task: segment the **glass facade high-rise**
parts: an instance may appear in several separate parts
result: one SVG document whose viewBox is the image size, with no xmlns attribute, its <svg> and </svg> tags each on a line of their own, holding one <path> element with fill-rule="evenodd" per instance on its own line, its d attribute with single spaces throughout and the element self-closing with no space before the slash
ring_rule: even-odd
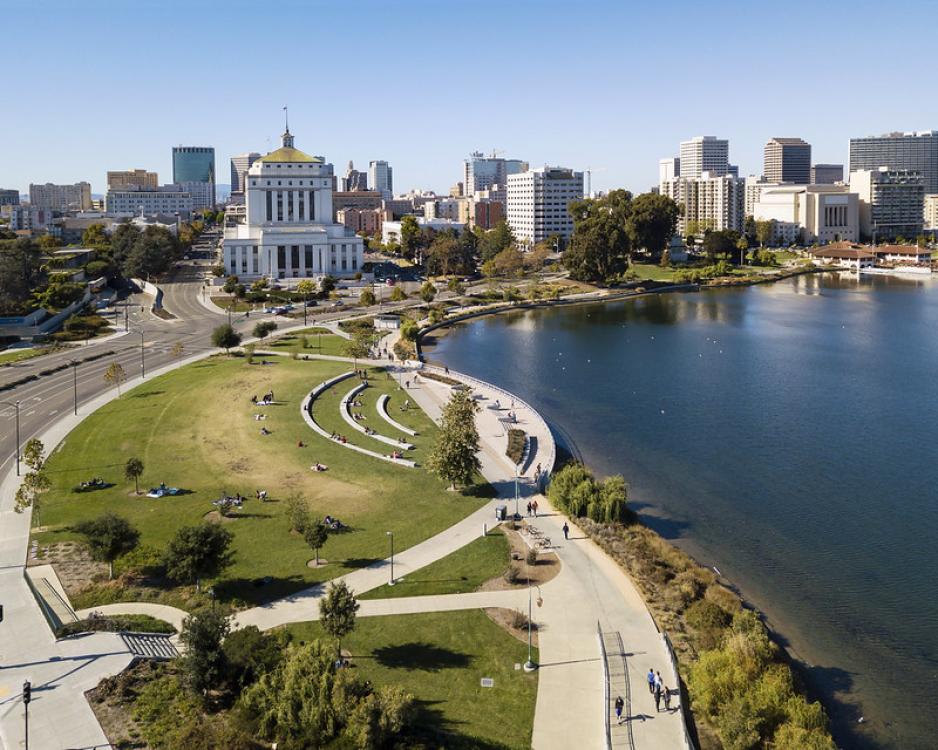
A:
<svg viewBox="0 0 938 750">
<path fill-rule="evenodd" d="M 861 170 L 876 170 L 883 166 L 891 170 L 906 170 L 920 173 L 924 180 L 926 194 L 938 194 L 938 131 L 922 131 L 924 132 L 891 133 L 881 136 L 856 138 L 850 139 L 849 156 L 849 172 Z"/>
<path fill-rule="evenodd" d="M 215 161 L 214 147 L 178 146 L 173 148 L 173 182 L 177 184 L 198 182 L 203 183 L 210 183 L 211 207 L 215 205 L 215 186 L 216 182 Z M 194 206 L 197 208 L 210 207 L 210 206 Z"/>
<path fill-rule="evenodd" d="M 768 141 L 764 148 L 764 176 L 767 182 L 774 183 L 785 183 L 806 184 L 810 183 L 811 167 L 811 146 L 801 138 L 784 138 L 774 137 Z"/>
</svg>

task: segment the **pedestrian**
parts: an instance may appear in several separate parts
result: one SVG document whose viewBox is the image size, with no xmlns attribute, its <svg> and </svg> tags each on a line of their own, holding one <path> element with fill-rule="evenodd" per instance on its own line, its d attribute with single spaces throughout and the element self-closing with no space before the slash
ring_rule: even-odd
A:
<svg viewBox="0 0 938 750">
<path fill-rule="evenodd" d="M 621 696 L 617 696 L 614 703 L 617 722 L 617 724 L 621 724 L 622 718 L 622 713 L 624 706 L 624 701 Z"/>
<path fill-rule="evenodd" d="M 538 503 L 536 499 L 532 501 L 532 508 L 534 516 L 535 517 L 537 517 L 538 505 Z"/>
<path fill-rule="evenodd" d="M 666 711 L 670 711 L 671 707 L 670 702 L 671 704 L 671 694 L 669 688 L 664 685 L 663 692 L 664 703 Z"/>
<path fill-rule="evenodd" d="M 565 521 L 563 526 L 562 529 L 564 534 L 565 540 L 569 540 L 569 526 L 567 522 Z"/>
<path fill-rule="evenodd" d="M 660 671 L 657 671 L 655 677 L 655 688 L 656 692 L 662 691 L 663 687 L 663 681 L 660 674 Z"/>
<path fill-rule="evenodd" d="M 532 509 L 532 505 L 531 501 L 527 501 L 527 516 L 530 517 L 531 515 Z"/>
<path fill-rule="evenodd" d="M 656 707 L 656 712 L 660 712 L 660 704 L 662 696 L 662 689 L 660 685 L 656 684 L 655 687 L 654 696 Z"/>
<path fill-rule="evenodd" d="M 655 677 L 654 670 L 650 669 L 647 676 L 647 680 L 649 692 L 653 694 L 655 685 Z"/>
</svg>

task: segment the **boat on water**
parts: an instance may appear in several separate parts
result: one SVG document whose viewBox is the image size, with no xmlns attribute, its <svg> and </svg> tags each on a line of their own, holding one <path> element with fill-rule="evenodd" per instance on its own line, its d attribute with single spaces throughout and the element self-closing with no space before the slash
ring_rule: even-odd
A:
<svg viewBox="0 0 938 750">
<path fill-rule="evenodd" d="M 926 275 L 930 276 L 932 273 L 932 268 L 925 266 L 915 266 L 903 265 L 905 266 L 885 267 L 866 267 L 859 269 L 859 273 L 863 274 L 882 275 Z"/>
</svg>

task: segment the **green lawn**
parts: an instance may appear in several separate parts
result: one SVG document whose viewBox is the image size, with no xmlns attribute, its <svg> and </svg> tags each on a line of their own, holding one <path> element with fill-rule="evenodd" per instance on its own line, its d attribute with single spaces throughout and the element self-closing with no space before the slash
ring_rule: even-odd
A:
<svg viewBox="0 0 938 750">
<path fill-rule="evenodd" d="M 232 312 L 243 312 L 254 309 L 253 305 L 249 302 L 228 296 L 212 296 L 210 299 L 215 305 L 226 311 L 230 308 Z"/>
<path fill-rule="evenodd" d="M 530 748 L 537 686 L 537 673 L 527 674 L 513 667 L 527 660 L 527 646 L 514 638 L 493 622 L 479 609 L 470 611 L 359 618 L 354 632 L 343 640 L 343 647 L 352 653 L 353 668 L 377 685 L 398 684 L 415 696 L 421 706 L 417 724 L 427 736 L 428 747 L 438 747 L 441 740 L 449 748 Z M 319 623 L 298 623 L 287 628 L 296 639 L 305 640 L 324 637 Z M 480 681 L 483 677 L 493 678 L 494 687 L 481 688 Z"/>
<path fill-rule="evenodd" d="M 504 573 L 510 564 L 509 553 L 511 549 L 501 529 L 497 528 L 445 557 L 398 580 L 394 586 L 385 585 L 361 595 L 361 599 L 372 599 L 465 593 L 477 590 L 483 583 Z"/>
<path fill-rule="evenodd" d="M 16 349 L 0 352 L 0 366 L 9 365 L 31 359 L 49 353 L 51 349 L 44 347 L 38 347 L 34 348 L 28 348 Z"/>
<path fill-rule="evenodd" d="M 110 509 L 126 517 L 141 531 L 141 544 L 162 550 L 178 527 L 199 523 L 223 491 L 249 496 L 237 519 L 225 523 L 234 535 L 235 562 L 215 585 L 220 600 L 251 603 L 268 601 L 385 558 L 387 551 L 386 530 L 394 530 L 397 549 L 407 548 L 447 528 L 479 507 L 485 486 L 473 487 L 470 494 L 450 493 L 442 482 L 420 469 L 410 469 L 361 455 L 315 434 L 301 418 L 300 402 L 314 385 L 349 369 L 349 364 L 319 360 L 299 361 L 278 357 L 270 365 L 248 365 L 244 359 L 218 356 L 153 379 L 105 406 L 80 424 L 47 461 L 53 488 L 43 496 L 41 543 L 75 539 L 71 525 Z M 306 498 L 314 515 L 334 515 L 352 528 L 329 539 L 320 553 L 330 564 L 314 570 L 306 567 L 313 554 L 298 535 L 290 533 L 284 500 L 294 493 Z M 353 441 L 389 453 L 391 447 L 353 431 L 338 415 L 338 401 L 354 384 L 346 380 L 319 398 L 313 410 L 326 429 L 342 430 Z M 142 491 L 161 482 L 187 490 L 187 494 L 160 499 L 133 496 L 133 483 L 123 478 L 123 465 L 130 456 L 139 457 L 146 466 L 140 484 Z M 416 411 L 408 414 L 421 430 L 416 457 L 420 462 L 435 438 L 436 427 L 426 415 Z M 116 484 L 112 488 L 78 494 L 72 488 L 94 475 Z M 272 388 L 278 403 L 269 407 L 252 407 L 249 396 L 262 394 Z M 375 369 L 373 391 L 397 386 Z M 155 592 L 152 597 L 178 604 L 178 590 Z M 266 489 L 273 501 L 264 503 L 254 499 L 255 489 Z M 330 468 L 325 474 L 309 470 L 317 460 Z M 93 593 L 81 606 L 93 606 L 104 593 Z M 374 418 L 376 428 L 387 435 L 392 428 Z M 265 422 L 254 421 L 254 413 L 267 413 Z M 262 425 L 272 434 L 260 435 Z"/>
<path fill-rule="evenodd" d="M 303 354 L 320 354 L 338 356 L 345 356 L 344 348 L 348 340 L 324 328 L 309 328 L 272 338 L 262 344 L 258 344 L 258 350 L 266 350 L 282 352 L 297 352 Z M 305 336 L 310 347 L 305 348 L 302 343 Z"/>
<path fill-rule="evenodd" d="M 683 269 L 672 267 L 664 268 L 657 264 L 645 263 L 632 263 L 631 268 L 638 276 L 642 280 L 665 281 L 673 281 L 677 272 Z"/>
</svg>

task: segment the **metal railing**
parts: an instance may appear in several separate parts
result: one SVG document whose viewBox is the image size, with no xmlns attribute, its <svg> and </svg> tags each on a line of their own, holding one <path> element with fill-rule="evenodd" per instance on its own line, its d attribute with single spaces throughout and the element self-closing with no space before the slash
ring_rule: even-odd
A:
<svg viewBox="0 0 938 750">
<path fill-rule="evenodd" d="M 667 650 L 670 661 L 675 684 L 679 691 L 681 690 L 681 683 L 677 661 L 670 639 L 665 632 L 661 632 L 661 636 Z M 680 700 L 681 716 L 681 722 L 686 750 L 696 750 L 696 746 L 691 737 L 688 728 L 688 711 L 683 699 Z"/>
<path fill-rule="evenodd" d="M 612 750 L 611 729 L 609 706 L 610 704 L 610 685 L 607 655 L 605 648 L 601 626 L 599 621 L 597 621 L 597 635 L 599 643 L 603 673 L 603 690 L 604 724 L 605 750 Z"/>
</svg>

